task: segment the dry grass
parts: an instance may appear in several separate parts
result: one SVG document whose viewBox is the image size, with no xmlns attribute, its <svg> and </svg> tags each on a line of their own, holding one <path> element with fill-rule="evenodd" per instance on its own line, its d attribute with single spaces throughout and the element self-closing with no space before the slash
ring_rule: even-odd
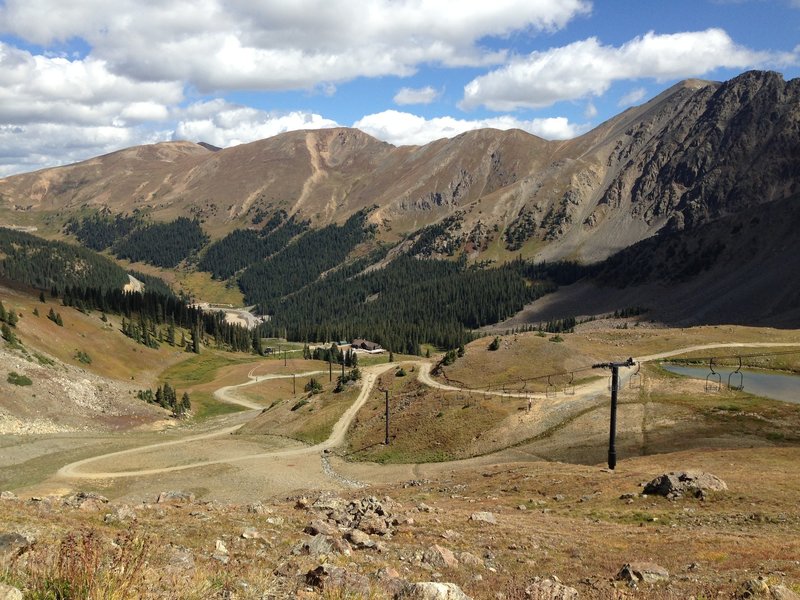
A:
<svg viewBox="0 0 800 600">
<path fill-rule="evenodd" d="M 75 309 L 61 306 L 61 302 L 48 296 L 44 304 L 28 295 L 0 287 L 0 298 L 7 308 L 14 308 L 21 315 L 16 332 L 24 347 L 44 351 L 62 362 L 83 368 L 102 376 L 125 381 L 135 380 L 145 386 L 151 384 L 164 366 L 176 363 L 187 358 L 184 353 L 165 344 L 159 349 L 151 349 L 136 343 L 121 334 L 119 318 L 109 315 L 107 324 L 102 321 L 100 312 L 85 314 Z M 51 307 L 61 314 L 65 326 L 60 327 L 45 317 Z M 82 363 L 75 357 L 78 351 L 86 352 L 91 357 L 91 364 Z M 34 309 L 38 309 L 39 317 L 33 314 Z"/>
<path fill-rule="evenodd" d="M 295 394 L 291 379 L 269 380 L 244 388 L 239 392 L 249 398 L 265 405 L 265 411 L 258 417 L 241 428 L 238 433 L 242 435 L 277 435 L 289 437 L 310 444 L 316 444 L 328 438 L 334 425 L 345 411 L 355 400 L 360 390 L 358 386 L 350 386 L 340 393 L 333 393 L 337 381 L 329 382 L 326 374 L 314 376 L 323 386 L 323 393 L 313 394 L 304 391 L 305 385 L 312 377 L 297 378 Z"/>
<path fill-rule="evenodd" d="M 406 377 L 396 377 L 394 369 L 382 376 L 348 432 L 348 448 L 346 452 L 351 459 L 372 461 L 383 463 L 431 462 L 468 457 L 477 454 L 476 443 L 509 416 L 517 412 L 519 403 L 497 398 L 434 390 L 420 384 L 412 367 L 406 365 Z M 390 400 L 390 445 L 385 447 L 385 395 L 378 389 L 388 389 Z"/>
</svg>

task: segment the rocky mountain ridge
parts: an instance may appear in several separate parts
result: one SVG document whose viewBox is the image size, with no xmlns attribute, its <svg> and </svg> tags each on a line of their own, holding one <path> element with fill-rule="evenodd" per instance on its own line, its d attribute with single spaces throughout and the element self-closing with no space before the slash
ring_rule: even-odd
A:
<svg viewBox="0 0 800 600">
<path fill-rule="evenodd" d="M 569 257 L 592 263 L 668 227 L 670 231 L 691 228 L 724 215 L 789 197 L 800 189 L 800 80 L 784 81 L 779 73 L 752 71 L 724 83 L 690 80 L 678 84 L 641 106 L 630 109 L 575 140 L 549 142 L 521 131 L 476 130 L 421 146 L 394 147 L 357 130 L 344 128 L 292 132 L 218 151 L 201 144 L 171 142 L 128 149 L 77 164 L 0 179 L 0 197 L 5 219 L 14 222 L 15 216 L 106 208 L 115 214 L 142 210 L 158 221 L 183 216 L 199 217 L 212 237 L 219 237 L 236 228 L 254 227 L 259 217 L 281 209 L 312 221 L 314 227 L 344 220 L 358 210 L 377 205 L 371 216 L 382 239 L 396 241 L 444 218 L 458 216 L 455 244 L 477 256 L 503 259 L 519 253 L 546 259 Z"/>
</svg>

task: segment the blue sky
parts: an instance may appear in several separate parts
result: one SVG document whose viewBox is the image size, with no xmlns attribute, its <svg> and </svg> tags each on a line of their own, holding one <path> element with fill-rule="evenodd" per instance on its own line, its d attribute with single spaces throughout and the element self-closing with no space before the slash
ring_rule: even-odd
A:
<svg viewBox="0 0 800 600">
<path fill-rule="evenodd" d="M 102 0 L 6 0 L 0 3 L 0 176 L 73 162 L 132 145 L 180 139 L 203 141 L 226 147 L 290 130 L 353 125 L 393 144 L 421 144 L 479 127 L 520 128 L 549 139 L 563 139 L 582 134 L 631 105 L 640 104 L 685 77 L 725 80 L 752 68 L 777 70 L 788 80 L 800 76 L 800 0 L 591 1 L 587 0 L 462 0 L 458 3 L 436 0 L 118 0 L 113 3 Z"/>
</svg>

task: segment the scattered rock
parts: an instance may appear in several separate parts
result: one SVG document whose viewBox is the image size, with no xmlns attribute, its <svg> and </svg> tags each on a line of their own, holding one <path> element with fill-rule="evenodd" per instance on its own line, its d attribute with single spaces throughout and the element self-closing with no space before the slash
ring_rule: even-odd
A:
<svg viewBox="0 0 800 600">
<path fill-rule="evenodd" d="M 774 600 L 800 600 L 800 595 L 781 584 L 777 585 L 769 586 L 770 597 Z"/>
<path fill-rule="evenodd" d="M 490 512 L 476 512 L 471 515 L 469 519 L 471 521 L 482 522 L 492 524 L 497 524 L 496 516 Z"/>
<path fill-rule="evenodd" d="M 737 594 L 737 597 L 743 599 L 759 597 L 767 597 L 770 593 L 770 589 L 766 577 L 760 576 L 746 581 L 741 585 Z"/>
<path fill-rule="evenodd" d="M 578 600 L 578 591 L 574 588 L 566 586 L 552 579 L 545 579 L 536 581 L 525 589 L 525 597 L 531 600 Z"/>
<path fill-rule="evenodd" d="M 318 534 L 309 540 L 299 543 L 293 550 L 293 554 L 298 555 L 319 556 L 331 554 L 342 554 L 348 556 L 352 553 L 349 544 L 343 540 L 321 534 Z"/>
<path fill-rule="evenodd" d="M 193 493 L 180 491 L 167 491 L 160 493 L 156 501 L 159 504 L 180 504 L 195 503 L 195 496 Z"/>
<path fill-rule="evenodd" d="M 371 586 L 367 577 L 357 573 L 340 567 L 327 564 L 323 564 L 310 571 L 306 575 L 306 582 L 310 585 L 323 591 L 338 590 L 361 597 L 370 597 L 371 591 Z"/>
<path fill-rule="evenodd" d="M 266 507 L 260 502 L 256 502 L 247 506 L 247 512 L 249 513 L 262 515 L 263 514 L 268 514 L 272 512 L 272 510 Z"/>
<path fill-rule="evenodd" d="M 459 563 L 452 552 L 448 549 L 438 545 L 434 545 L 424 551 L 422 560 L 425 563 L 436 569 L 445 568 L 457 568 Z"/>
<path fill-rule="evenodd" d="M 312 536 L 320 534 L 331 536 L 336 535 L 339 533 L 338 529 L 333 525 L 325 521 L 319 519 L 315 519 L 304 528 L 304 532 Z"/>
<path fill-rule="evenodd" d="M 366 533 L 357 529 L 349 532 L 345 536 L 347 540 L 353 546 L 357 548 L 376 548 L 376 542 Z"/>
<path fill-rule="evenodd" d="M 375 579 L 381 582 L 383 588 L 391 597 L 395 597 L 401 594 L 409 582 L 402 578 L 399 572 L 395 569 L 391 567 L 383 567 L 374 574 Z"/>
<path fill-rule="evenodd" d="M 1 583 L 0 584 L 0 600 L 23 600 L 23 595 L 21 591 L 15 587 Z"/>
<path fill-rule="evenodd" d="M 26 552 L 32 547 L 33 541 L 24 536 L 17 533 L 5 533 L 0 535 L 0 566 L 6 566 L 12 561 Z"/>
<path fill-rule="evenodd" d="M 633 583 L 637 583 L 641 582 L 650 584 L 669 580 L 669 574 L 667 570 L 657 564 L 644 562 L 626 563 L 622 568 L 617 575 L 617 579 Z"/>
<path fill-rule="evenodd" d="M 109 501 L 106 497 L 94 492 L 84 492 L 82 491 L 75 494 L 64 497 L 63 502 L 64 505 L 86 511 L 96 511 L 100 510 L 101 505 L 108 503 Z"/>
<path fill-rule="evenodd" d="M 104 522 L 109 523 L 126 523 L 137 520 L 137 515 L 135 511 L 127 505 L 122 505 L 115 508 L 113 512 L 109 513 L 104 516 Z"/>
<path fill-rule="evenodd" d="M 194 569 L 195 564 L 193 554 L 188 549 L 180 547 L 173 546 L 168 561 L 168 568 L 175 571 L 186 571 Z"/>
<path fill-rule="evenodd" d="M 394 597 L 399 600 L 472 600 L 456 584 L 450 583 L 424 582 L 410 583 L 398 594 Z"/>
<path fill-rule="evenodd" d="M 715 492 L 728 490 L 726 483 L 714 475 L 709 473 L 692 471 L 682 471 L 663 474 L 649 482 L 645 486 L 643 493 L 647 495 L 652 494 L 664 496 L 668 498 L 676 498 L 688 493 L 697 497 L 702 497 L 709 491 Z"/>
<path fill-rule="evenodd" d="M 464 551 L 459 554 L 458 559 L 460 562 L 467 566 L 474 567 L 483 567 L 484 565 L 483 560 L 479 557 L 469 552 Z"/>
<path fill-rule="evenodd" d="M 248 527 L 242 532 L 241 537 L 244 539 L 256 539 L 264 537 L 259 533 L 257 529 L 253 527 Z"/>
</svg>

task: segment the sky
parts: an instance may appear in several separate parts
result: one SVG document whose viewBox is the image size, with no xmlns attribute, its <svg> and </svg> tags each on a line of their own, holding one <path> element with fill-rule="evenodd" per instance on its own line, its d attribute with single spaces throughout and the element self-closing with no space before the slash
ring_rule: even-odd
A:
<svg viewBox="0 0 800 600">
<path fill-rule="evenodd" d="M 0 0 L 0 177 L 70 163 L 135 145 L 175 140 L 204 141 L 224 148 L 294 130 L 340 126 L 355 127 L 394 145 L 419 145 L 481 127 L 522 129 L 547 139 L 569 139 L 582 134 L 627 108 L 646 101 L 686 77 L 724 81 L 750 69 L 776 70 L 787 80 L 800 77 L 800 0 L 244 0 Z"/>
</svg>

